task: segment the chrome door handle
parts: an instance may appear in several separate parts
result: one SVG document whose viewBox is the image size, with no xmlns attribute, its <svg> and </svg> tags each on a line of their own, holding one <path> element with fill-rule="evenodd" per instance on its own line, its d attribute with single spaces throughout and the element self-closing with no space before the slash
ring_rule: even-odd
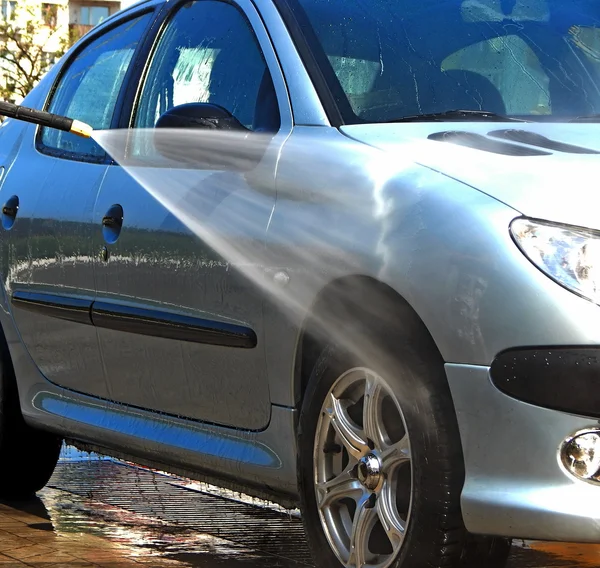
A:
<svg viewBox="0 0 600 568">
<path fill-rule="evenodd" d="M 113 204 L 102 218 L 102 231 L 105 242 L 109 244 L 114 244 L 118 239 L 123 226 L 123 210 L 122 206 L 118 204 Z"/>
</svg>

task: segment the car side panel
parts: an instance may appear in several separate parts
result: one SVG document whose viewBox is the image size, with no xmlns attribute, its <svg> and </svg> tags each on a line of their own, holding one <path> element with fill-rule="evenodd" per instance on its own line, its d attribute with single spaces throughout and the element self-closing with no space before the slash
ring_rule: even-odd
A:
<svg viewBox="0 0 600 568">
<path fill-rule="evenodd" d="M 277 180 L 278 198 L 267 236 L 271 279 L 265 279 L 273 300 L 264 315 L 268 366 L 273 386 L 271 390 L 273 403 L 293 405 L 298 398 L 294 361 L 301 329 L 319 291 L 335 279 L 351 275 L 365 275 L 389 286 L 410 304 L 428 328 L 446 362 L 489 365 L 497 353 L 510 347 L 530 345 L 594 345 L 600 344 L 599 307 L 562 288 L 534 267 L 513 243 L 507 227 L 520 213 L 479 191 L 415 163 L 410 154 L 404 160 L 401 149 L 394 157 L 345 137 L 332 128 L 297 127 L 281 152 Z M 331 337 L 343 338 L 343 329 L 329 329 Z M 279 273 L 285 273 L 285 287 L 281 287 Z"/>
<path fill-rule="evenodd" d="M 19 196 L 19 209 L 12 228 L 8 230 L 5 222 L 0 228 L 2 282 L 10 301 L 13 294 L 52 304 L 65 302 L 67 307 L 74 297 L 80 306 L 91 305 L 94 293 L 90 225 L 93 201 L 106 167 L 100 166 L 67 162 L 66 168 L 61 160 L 40 154 L 33 145 L 37 126 L 7 119 L 0 129 L 0 157 L 6 170 L 0 182 L 0 204 L 6 204 L 12 196 Z M 95 329 L 85 321 L 85 314 L 80 312 L 74 320 L 62 317 L 64 305 L 58 305 L 51 315 L 17 306 L 31 307 L 19 302 L 11 305 L 21 339 L 38 367 L 49 380 L 75 388 L 82 388 L 81 376 L 85 376 L 84 390 L 102 396 L 106 393 Z M 57 63 L 23 102 L 26 107 L 41 108 L 61 66 Z M 61 318 L 54 317 L 58 311 Z"/>
<path fill-rule="evenodd" d="M 5 203 L 13 196 L 18 196 L 20 208 L 12 229 L 7 230 L 8 264 L 5 285 L 10 295 L 11 308 L 23 342 L 40 370 L 49 380 L 67 387 L 101 396 L 107 395 L 95 329 L 91 324 L 89 309 L 94 298 L 91 221 L 95 196 L 107 167 L 100 165 L 65 161 L 37 153 L 32 143 L 32 133 L 30 129 L 29 139 L 22 147 L 18 159 L 5 177 L 0 193 Z"/>
<path fill-rule="evenodd" d="M 22 412 L 27 422 L 33 426 L 53 431 L 67 438 L 101 448 L 109 454 L 121 456 L 159 469 L 178 472 L 191 478 L 221 484 L 236 490 L 294 505 L 297 498 L 295 459 L 295 410 L 274 407 L 268 429 L 255 433 L 215 426 L 140 410 L 127 410 L 124 406 L 70 391 L 48 382 L 35 365 L 24 346 L 10 314 L 8 298 L 0 285 L 0 325 L 7 342 L 16 374 Z"/>
<path fill-rule="evenodd" d="M 267 195 L 258 203 L 255 191 L 235 176 L 226 185 L 228 195 L 205 199 L 202 225 L 209 239 L 198 238 L 164 206 L 156 200 L 121 168 L 111 167 L 96 204 L 95 223 L 98 228 L 96 248 L 108 247 L 109 261 L 97 260 L 96 267 L 98 299 L 93 308 L 111 400 L 174 415 L 255 430 L 263 429 L 269 422 L 271 409 L 265 372 L 262 332 L 262 298 L 260 292 L 231 261 L 212 249 L 212 241 L 250 244 L 260 248 L 275 198 Z M 115 202 L 123 207 L 123 225 L 117 242 L 104 243 L 100 229 L 102 217 Z M 203 182 L 203 194 L 212 195 L 220 177 L 218 171 Z M 251 229 L 239 234 L 239 218 L 252 215 Z M 157 170 L 156 177 L 167 183 L 176 175 L 170 171 Z M 257 203 L 250 214 L 247 209 L 248 202 Z M 216 336 L 220 343 L 211 343 Z M 187 335 L 179 333 L 185 328 Z"/>
</svg>

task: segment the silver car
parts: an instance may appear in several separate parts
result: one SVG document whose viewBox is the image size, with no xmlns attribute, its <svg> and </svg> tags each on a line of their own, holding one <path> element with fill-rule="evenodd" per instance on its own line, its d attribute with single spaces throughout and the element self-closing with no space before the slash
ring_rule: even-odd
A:
<svg viewBox="0 0 600 568">
<path fill-rule="evenodd" d="M 512 537 L 600 542 L 600 212 L 600 4 L 591 0 L 146 0 L 108 19 L 80 40 L 29 95 L 24 105 L 82 121 L 99 132 L 94 139 L 7 119 L 0 128 L 1 277 L 0 496 L 10 499 L 34 493 L 49 481 L 62 441 L 300 508 L 315 561 L 321 568 L 504 566 Z"/>
</svg>

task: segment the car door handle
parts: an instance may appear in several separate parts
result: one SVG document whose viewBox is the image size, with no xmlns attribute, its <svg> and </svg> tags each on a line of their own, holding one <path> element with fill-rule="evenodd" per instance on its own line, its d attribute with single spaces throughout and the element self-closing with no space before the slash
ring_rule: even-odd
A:
<svg viewBox="0 0 600 568">
<path fill-rule="evenodd" d="M 17 216 L 19 208 L 19 198 L 15 195 L 14 195 L 8 199 L 2 207 L 1 223 L 3 228 L 6 230 L 10 230 L 13 226 L 16 221 Z"/>
<path fill-rule="evenodd" d="M 102 225 L 105 227 L 109 228 L 118 229 L 122 228 L 123 221 L 122 217 L 104 216 L 102 220 Z"/>
<path fill-rule="evenodd" d="M 2 214 L 12 218 L 16 217 L 18 211 L 18 207 L 16 206 L 4 205 L 2 209 Z"/>
<path fill-rule="evenodd" d="M 119 204 L 113 204 L 104 215 L 102 219 L 102 231 L 105 242 L 109 244 L 114 244 L 119 238 L 123 225 L 123 207 Z"/>
</svg>

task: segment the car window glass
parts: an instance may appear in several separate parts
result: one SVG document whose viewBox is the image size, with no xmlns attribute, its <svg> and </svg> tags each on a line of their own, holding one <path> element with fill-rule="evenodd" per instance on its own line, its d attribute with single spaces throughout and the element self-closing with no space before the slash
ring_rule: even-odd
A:
<svg viewBox="0 0 600 568">
<path fill-rule="evenodd" d="M 597 30 L 600 26 L 600 4 L 595 0 L 424 0 L 417 2 L 405 0 L 288 0 L 302 26 L 340 112 L 345 123 L 385 122 L 408 116 L 460 109 L 485 110 L 522 118 L 560 121 L 577 116 L 600 113 L 600 58 Z"/>
<path fill-rule="evenodd" d="M 573 25 L 569 30 L 567 38 L 570 45 L 578 55 L 582 57 L 587 63 L 594 80 L 600 84 L 600 27 L 582 26 Z"/>
<path fill-rule="evenodd" d="M 524 40 L 514 35 L 507 35 L 474 44 L 458 51 L 446 58 L 442 64 L 442 71 L 458 70 L 471 72 L 475 76 L 485 77 L 497 90 L 502 100 L 504 112 L 513 115 L 551 115 L 552 111 L 549 87 L 549 78 L 544 71 L 538 58 Z M 488 98 L 482 93 L 481 100 Z M 498 109 L 484 109 L 497 111 Z"/>
<path fill-rule="evenodd" d="M 114 28 L 85 47 L 69 64 L 61 78 L 48 108 L 49 112 L 70 117 L 91 125 L 95 130 L 106 129 L 110 127 L 121 86 L 135 50 L 150 19 L 149 13 Z M 44 147 L 62 151 L 96 157 L 102 156 L 105 152 L 91 139 L 85 139 L 69 133 L 47 128 L 43 128 L 41 138 Z"/>
<path fill-rule="evenodd" d="M 461 7 L 461 13 L 464 21 L 471 22 L 485 21 L 490 22 L 503 22 L 509 15 L 512 22 L 523 22 L 532 21 L 545 22 L 549 20 L 550 14 L 548 5 L 545 0 L 463 0 Z"/>
<path fill-rule="evenodd" d="M 136 128 L 153 128 L 161 114 L 178 105 L 195 102 L 216 104 L 225 108 L 247 128 L 253 130 L 278 128 L 279 114 L 273 84 L 258 42 L 249 24 L 241 12 L 233 6 L 224 2 L 209 0 L 201 0 L 186 4 L 175 13 L 159 41 L 149 67 L 138 105 L 134 123 Z"/>
</svg>

